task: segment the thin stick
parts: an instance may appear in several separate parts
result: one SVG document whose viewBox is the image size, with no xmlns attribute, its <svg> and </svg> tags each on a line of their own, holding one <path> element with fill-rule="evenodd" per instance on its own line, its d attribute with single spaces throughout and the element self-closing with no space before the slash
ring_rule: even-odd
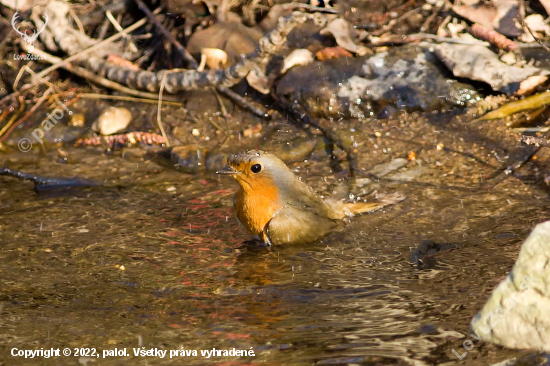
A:
<svg viewBox="0 0 550 366">
<path fill-rule="evenodd" d="M 13 84 L 13 90 L 16 91 L 17 91 L 17 86 L 21 78 L 28 66 L 32 65 L 33 61 L 32 61 L 27 65 L 25 65 L 21 68 L 16 77 Z"/>
<path fill-rule="evenodd" d="M 166 144 L 169 148 L 170 144 L 169 141 L 164 130 L 161 120 L 161 114 L 162 96 L 165 85 L 166 79 L 168 73 L 164 73 L 162 78 L 159 92 L 159 96 L 157 114 L 157 121 L 162 135 L 165 139 L 166 140 Z"/>
<path fill-rule="evenodd" d="M 134 102 L 138 102 L 152 104 L 158 104 L 158 98 L 153 99 L 149 99 L 130 97 L 126 96 L 106 95 L 91 93 L 78 93 L 77 96 L 84 99 L 103 99 L 118 100 Z M 166 105 L 176 106 L 181 107 L 185 105 L 180 102 L 176 102 L 164 100 L 163 103 Z"/>
<path fill-rule="evenodd" d="M 5 128 L 6 130 L 7 125 L 4 127 L 2 131 L 0 131 L 0 142 L 7 138 L 14 128 L 21 124 L 36 111 L 43 103 L 47 98 L 49 94 L 53 91 L 53 87 L 49 87 L 44 93 L 43 95 L 31 109 L 20 119 L 4 134 L 3 135 Z"/>
<path fill-rule="evenodd" d="M 107 9 L 106 14 L 106 15 L 109 20 L 115 28 L 118 31 L 123 33 L 125 38 L 129 43 L 130 48 L 131 52 L 136 53 L 139 51 L 133 42 L 130 37 L 124 30 L 117 20 L 113 17 L 112 13 L 108 10 Z"/>
<path fill-rule="evenodd" d="M 5 138 L 4 135 L 5 134 L 6 138 L 16 125 L 18 124 L 13 125 L 13 124 L 18 117 L 22 112 L 24 109 L 24 102 L 21 97 L 20 100 L 20 107 L 19 109 L 6 124 L 0 131 L 0 143 Z"/>
<path fill-rule="evenodd" d="M 69 13 L 77 25 L 79 29 L 79 31 L 83 34 L 85 34 L 85 31 L 83 26 L 80 20 L 74 11 L 70 8 L 69 9 Z"/>
<path fill-rule="evenodd" d="M 544 44 L 542 42 L 532 31 L 531 29 L 523 19 L 521 23 L 525 28 L 526 28 L 537 43 L 541 46 L 547 51 L 550 52 L 550 48 Z"/>
<path fill-rule="evenodd" d="M 126 34 L 135 30 L 143 25 L 147 23 L 147 19 L 143 18 L 132 25 L 124 29 L 124 33 L 120 32 L 98 43 L 59 62 L 44 70 L 37 74 L 36 78 L 41 78 L 53 71 L 68 64 L 68 63 L 81 57 L 84 55 L 96 50 L 122 37 Z M 156 8 L 155 12 L 160 12 L 160 8 Z"/>
<path fill-rule="evenodd" d="M 165 27 L 160 23 L 142 0 L 135 0 L 140 10 L 142 10 L 153 24 L 157 25 L 156 26 L 170 42 L 175 46 L 178 51 L 191 67 L 191 68 L 196 69 L 198 65 L 197 61 L 193 57 L 172 35 L 171 33 L 167 31 Z"/>
<path fill-rule="evenodd" d="M 116 90 L 139 98 L 152 99 L 156 99 L 158 98 L 157 94 L 145 92 L 143 92 L 128 88 L 122 85 L 99 76 L 86 69 L 69 63 L 61 66 L 63 68 L 79 76 L 90 80 L 93 82 L 108 88 Z M 34 54 L 40 57 L 44 60 L 53 64 L 57 64 L 61 62 L 61 59 L 51 55 L 41 50 L 35 49 Z M 165 99 L 174 102 L 179 102 L 180 100 L 174 97 L 165 97 Z M 22 48 L 25 48 L 22 42 Z"/>
<path fill-rule="evenodd" d="M 214 87 L 209 88 L 211 89 L 215 96 L 219 104 L 222 114 L 223 117 L 227 119 L 228 115 L 227 109 L 226 109 L 222 99 L 221 98 L 221 97 Z M 219 127 L 214 124 L 215 126 L 219 128 Z"/>
<path fill-rule="evenodd" d="M 262 118 L 267 119 L 271 117 L 269 113 L 263 108 L 259 106 L 254 105 L 246 100 L 246 99 L 238 94 L 232 90 L 221 85 L 216 86 L 216 90 L 223 94 L 234 102 L 238 105 L 248 110 L 255 115 Z"/>
</svg>

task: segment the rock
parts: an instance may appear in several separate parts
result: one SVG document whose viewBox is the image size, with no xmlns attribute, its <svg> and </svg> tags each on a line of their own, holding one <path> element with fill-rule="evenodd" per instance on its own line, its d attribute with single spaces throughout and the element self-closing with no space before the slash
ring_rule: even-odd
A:
<svg viewBox="0 0 550 366">
<path fill-rule="evenodd" d="M 491 296 L 480 312 L 473 319 L 470 326 L 472 334 L 486 341 L 494 343 L 511 348 L 524 349 L 533 349 L 550 353 L 550 220 L 536 226 L 522 246 L 519 256 L 512 270 L 493 292 Z"/>
<path fill-rule="evenodd" d="M 326 27 L 319 32 L 323 35 L 331 34 L 335 39 L 337 44 L 341 47 L 351 52 L 353 52 L 361 56 L 368 54 L 372 54 L 372 51 L 368 48 L 362 45 L 358 45 L 351 39 L 350 28 L 349 23 L 345 20 L 341 18 L 336 18 L 328 23 L 327 27 Z"/>
<path fill-rule="evenodd" d="M 519 67 L 505 64 L 504 62 L 500 61 L 497 55 L 484 46 L 476 45 L 441 44 L 435 47 L 435 53 L 440 60 L 452 71 L 455 76 L 475 80 L 482 81 L 490 85 L 492 89 L 506 94 L 511 95 L 523 89 L 529 89 L 523 83 L 531 84 L 534 77 L 540 84 L 547 80 L 548 71 L 532 66 Z"/>
<path fill-rule="evenodd" d="M 454 80 L 449 80 L 428 47 L 409 46 L 397 48 L 368 57 L 342 58 L 320 62 L 316 61 L 306 66 L 298 66 L 291 69 L 281 78 L 276 87 L 277 94 L 302 105 L 313 117 L 346 117 L 361 118 L 373 116 L 389 105 L 402 110 L 435 110 L 443 107 L 462 106 L 477 99 L 477 94 L 472 87 Z"/>
<path fill-rule="evenodd" d="M 194 173 L 207 171 L 210 172 L 215 172 L 224 168 L 227 166 L 227 158 L 228 154 L 210 152 L 208 149 L 196 146 L 178 146 L 157 151 L 151 156 L 157 163 L 174 168 L 179 171 L 187 173 Z"/>
<path fill-rule="evenodd" d="M 434 268 L 437 262 L 436 259 L 436 254 L 440 252 L 458 248 L 458 245 L 453 243 L 437 243 L 433 241 L 429 240 L 423 240 L 418 247 L 414 250 L 412 254 L 409 258 L 409 262 L 415 264 L 418 269 L 429 269 Z"/>
<path fill-rule="evenodd" d="M 109 107 L 104 110 L 98 118 L 92 125 L 92 130 L 99 133 L 103 135 L 110 135 L 121 131 L 127 128 L 132 119 L 132 115 L 128 109 L 121 107 Z"/>
<path fill-rule="evenodd" d="M 321 62 L 315 61 L 306 66 L 296 66 L 290 69 L 280 80 L 275 87 L 277 95 L 282 96 L 301 105 L 314 117 L 338 116 L 338 113 L 344 113 L 346 109 L 337 98 L 338 84 L 344 82 L 352 76 L 361 72 L 361 68 L 365 59 L 361 57 L 359 58 L 345 58 L 329 60 Z"/>
<path fill-rule="evenodd" d="M 379 53 L 369 58 L 364 64 L 360 75 L 354 76 L 341 86 L 338 92 L 339 98 L 348 98 L 351 109 L 356 106 L 365 111 L 361 106 L 367 101 L 393 105 L 399 109 L 412 110 L 433 110 L 452 105 L 464 105 L 469 101 L 473 101 L 477 94 L 467 85 L 446 78 L 436 64 L 437 61 L 429 49 L 412 47 L 407 50 L 398 50 Z"/>
<path fill-rule="evenodd" d="M 85 123 L 85 117 L 83 113 L 72 113 L 70 117 L 68 122 L 67 125 L 71 127 L 84 127 Z"/>
</svg>

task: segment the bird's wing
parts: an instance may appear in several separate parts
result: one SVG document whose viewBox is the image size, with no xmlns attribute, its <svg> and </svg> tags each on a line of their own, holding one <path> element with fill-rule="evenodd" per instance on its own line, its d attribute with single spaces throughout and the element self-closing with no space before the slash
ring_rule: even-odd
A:
<svg viewBox="0 0 550 366">
<path fill-rule="evenodd" d="M 266 233 L 273 245 L 286 244 L 304 244 L 313 242 L 325 236 L 331 232 L 343 227 L 343 221 L 328 218 L 324 215 L 317 214 L 309 210 L 305 210 L 292 206 L 287 206 L 278 210 L 266 226 Z"/>
<path fill-rule="evenodd" d="M 287 188 L 285 197 L 283 197 L 283 203 L 285 207 L 290 207 L 309 212 L 316 215 L 330 219 L 341 219 L 343 216 L 338 215 L 329 204 L 328 204 L 304 183 L 297 179 L 294 183 Z"/>
</svg>

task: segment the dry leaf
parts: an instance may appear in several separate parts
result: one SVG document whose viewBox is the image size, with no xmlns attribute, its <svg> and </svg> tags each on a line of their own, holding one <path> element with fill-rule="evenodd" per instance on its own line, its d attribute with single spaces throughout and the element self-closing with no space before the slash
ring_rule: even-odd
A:
<svg viewBox="0 0 550 366">
<path fill-rule="evenodd" d="M 458 44 L 441 44 L 435 47 L 435 54 L 453 73 L 456 77 L 463 77 L 488 83 L 495 90 L 511 95 L 517 92 L 520 87 L 520 84 L 530 77 L 537 75 L 548 75 L 550 72 L 531 66 L 527 66 L 522 68 L 508 65 L 500 61 L 497 55 L 484 46 L 456 45 Z"/>
<path fill-rule="evenodd" d="M 316 53 L 316 57 L 318 60 L 322 60 L 333 59 L 341 57 L 353 57 L 353 55 L 349 52 L 343 48 L 339 46 L 335 47 L 328 47 L 321 50 Z"/>
<path fill-rule="evenodd" d="M 305 49 L 297 49 L 292 52 L 284 59 L 283 63 L 283 67 L 280 74 L 283 74 L 291 68 L 298 65 L 307 65 L 313 61 L 313 54 L 309 50 Z"/>
<path fill-rule="evenodd" d="M 528 78 L 521 82 L 518 91 L 515 93 L 518 95 L 526 95 L 530 94 L 535 91 L 536 88 L 546 82 L 548 78 L 548 76 L 544 75 L 536 75 Z"/>
<path fill-rule="evenodd" d="M 523 33 L 521 28 L 516 24 L 515 19 L 520 19 L 524 11 L 520 7 L 519 2 L 514 0 L 495 0 L 492 4 L 482 3 L 470 6 L 464 5 L 452 7 L 453 11 L 462 17 L 467 19 L 474 23 L 478 23 L 483 25 L 500 33 L 510 37 L 518 37 Z"/>
<path fill-rule="evenodd" d="M 326 27 L 319 32 L 324 35 L 331 34 L 335 39 L 338 45 L 343 48 L 347 50 L 357 54 L 361 56 L 371 52 L 369 48 L 359 45 L 355 44 L 351 38 L 350 33 L 350 28 L 348 22 L 340 18 L 336 18 L 328 23 L 327 27 Z"/>
</svg>

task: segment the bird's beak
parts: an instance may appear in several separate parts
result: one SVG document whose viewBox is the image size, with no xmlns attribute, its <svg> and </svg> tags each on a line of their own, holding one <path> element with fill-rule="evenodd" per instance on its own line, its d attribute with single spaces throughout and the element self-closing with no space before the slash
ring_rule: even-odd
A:
<svg viewBox="0 0 550 366">
<path fill-rule="evenodd" d="M 230 166 L 227 166 L 227 167 L 223 169 L 216 172 L 216 174 L 227 174 L 231 175 L 237 174 L 241 173 L 235 170 Z"/>
</svg>

